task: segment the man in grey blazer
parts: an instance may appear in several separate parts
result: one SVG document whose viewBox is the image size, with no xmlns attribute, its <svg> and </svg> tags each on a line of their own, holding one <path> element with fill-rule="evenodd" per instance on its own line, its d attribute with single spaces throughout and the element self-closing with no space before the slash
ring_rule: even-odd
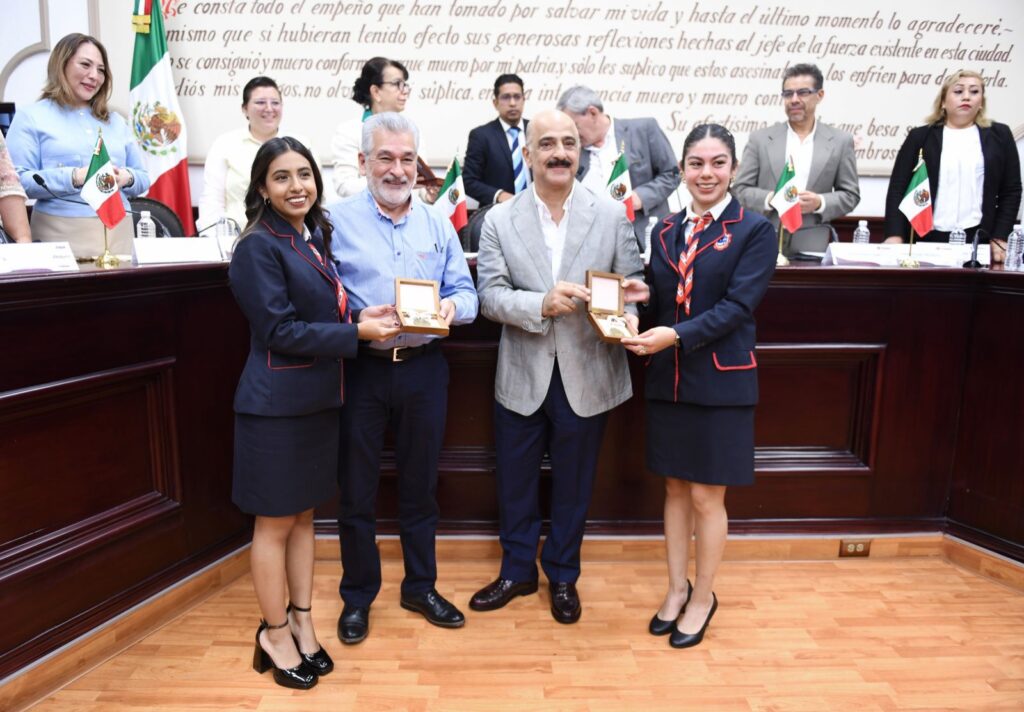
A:
<svg viewBox="0 0 1024 712">
<path fill-rule="evenodd" d="M 764 214 L 778 228 L 780 218 L 769 204 L 787 160 L 792 157 L 795 168 L 804 229 L 825 224 L 852 211 L 860 201 L 859 184 L 852 135 L 816 121 L 816 108 L 824 96 L 822 73 L 817 66 L 810 64 L 795 64 L 784 72 L 782 98 L 788 120 L 754 132 L 746 145 L 732 191 L 744 207 Z M 819 236 L 827 244 L 829 232 L 820 229 Z"/>
<path fill-rule="evenodd" d="M 575 584 L 580 572 L 580 548 L 607 412 L 633 394 L 623 346 L 602 342 L 587 319 L 586 270 L 613 272 L 635 279 L 627 284 L 643 290 L 643 268 L 633 231 L 621 207 L 594 194 L 575 180 L 580 148 L 579 134 L 570 117 L 550 109 L 537 115 L 528 126 L 524 158 L 534 175 L 532 187 L 488 211 L 482 231 L 477 266 L 481 314 L 503 325 L 495 386 L 495 435 L 502 560 L 499 578 L 474 595 L 469 606 L 477 611 L 499 609 L 515 597 L 537 592 L 538 575 L 535 561 L 541 526 L 538 496 L 541 461 L 546 450 L 552 465 L 551 530 L 541 553 L 541 565 L 550 585 L 552 616 L 561 623 L 575 623 L 582 611 Z M 627 320 L 636 327 L 635 308 L 628 306 Z"/>
<path fill-rule="evenodd" d="M 669 214 L 668 198 L 679 185 L 680 173 L 678 162 L 667 137 L 653 118 L 615 119 L 605 113 L 600 96 L 590 88 L 583 86 L 574 86 L 564 92 L 558 100 L 557 108 L 568 114 L 577 126 L 582 144 L 577 178 L 595 193 L 605 194 L 612 167 L 620 151 L 625 150 L 630 180 L 634 192 L 632 199 L 635 216 L 633 227 L 641 251 L 646 249 L 646 232 L 651 217 L 655 218 L 655 225 Z"/>
</svg>

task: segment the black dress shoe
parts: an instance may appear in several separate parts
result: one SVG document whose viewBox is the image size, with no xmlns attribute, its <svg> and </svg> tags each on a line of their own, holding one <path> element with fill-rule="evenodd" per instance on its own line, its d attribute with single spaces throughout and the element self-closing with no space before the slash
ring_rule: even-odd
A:
<svg viewBox="0 0 1024 712">
<path fill-rule="evenodd" d="M 367 637 L 368 633 L 369 607 L 360 607 L 350 606 L 346 604 L 343 609 L 338 621 L 337 630 L 339 639 L 345 644 L 351 645 L 359 643 Z"/>
<path fill-rule="evenodd" d="M 284 628 L 288 625 L 288 621 L 278 625 L 269 625 L 262 619 L 256 634 L 256 640 L 253 663 L 253 669 L 261 675 L 269 669 L 273 669 L 273 678 L 275 683 L 283 687 L 294 689 L 310 689 L 318 683 L 318 675 L 304 659 L 296 666 L 292 668 L 279 668 L 260 643 L 260 634 L 265 630 Z"/>
<path fill-rule="evenodd" d="M 672 648 L 686 648 L 695 646 L 702 642 L 704 635 L 713 616 L 717 609 L 717 597 L 713 594 L 713 603 L 704 624 L 698 632 L 693 634 L 683 633 L 674 626 L 669 641 Z"/>
<path fill-rule="evenodd" d="M 311 654 L 302 652 L 298 638 L 293 633 L 292 636 L 298 651 L 303 660 L 320 676 L 326 675 L 333 671 L 334 667 L 333 661 L 322 646 L 319 646 L 317 651 Z M 285 613 L 289 613 L 293 610 L 298 612 L 309 613 L 311 609 L 297 606 L 290 602 Z"/>
<path fill-rule="evenodd" d="M 431 624 L 442 627 L 449 628 L 463 627 L 465 620 L 464 616 L 457 608 L 438 593 L 435 588 L 421 594 L 402 595 L 400 603 L 402 608 L 422 614 Z"/>
<path fill-rule="evenodd" d="M 571 624 L 577 622 L 581 615 L 581 603 L 574 583 L 560 582 L 562 583 L 549 583 L 549 589 L 551 596 L 551 612 L 555 620 L 564 624 Z"/>
<path fill-rule="evenodd" d="M 471 599 L 469 605 L 471 609 L 478 611 L 489 611 L 501 608 L 508 604 L 514 597 L 529 595 L 538 591 L 538 581 L 516 582 L 508 579 L 498 578 L 476 593 Z"/>
<path fill-rule="evenodd" d="M 670 620 L 663 620 L 655 613 L 649 624 L 649 632 L 653 635 L 658 636 L 670 634 L 674 627 L 675 621 L 685 610 L 693 591 L 692 584 L 687 580 L 688 589 L 686 599 L 676 617 Z"/>
</svg>

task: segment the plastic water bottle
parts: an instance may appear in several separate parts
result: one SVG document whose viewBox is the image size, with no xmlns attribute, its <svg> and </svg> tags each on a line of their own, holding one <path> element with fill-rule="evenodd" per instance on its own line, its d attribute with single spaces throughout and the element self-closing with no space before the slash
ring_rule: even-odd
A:
<svg viewBox="0 0 1024 712">
<path fill-rule="evenodd" d="M 966 241 L 966 234 L 964 230 L 958 227 L 950 231 L 948 244 L 960 246 L 965 245 Z"/>
<path fill-rule="evenodd" d="M 1004 263 L 1004 271 L 1022 271 L 1022 254 L 1024 254 L 1024 232 L 1022 232 L 1022 226 L 1019 224 L 1014 226 L 1013 230 L 1010 234 L 1007 241 L 1005 258 Z"/>
<path fill-rule="evenodd" d="M 857 228 L 853 232 L 853 244 L 870 244 L 870 232 L 867 224 L 867 220 L 859 220 Z"/>
<path fill-rule="evenodd" d="M 142 210 L 140 219 L 136 225 L 136 237 L 141 239 L 144 238 L 152 238 L 156 237 L 156 227 L 151 215 L 150 211 Z"/>
</svg>

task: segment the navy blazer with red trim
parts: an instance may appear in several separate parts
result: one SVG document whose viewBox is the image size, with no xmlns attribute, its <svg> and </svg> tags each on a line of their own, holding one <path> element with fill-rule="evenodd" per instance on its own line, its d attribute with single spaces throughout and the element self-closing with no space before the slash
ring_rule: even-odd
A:
<svg viewBox="0 0 1024 712">
<path fill-rule="evenodd" d="M 650 264 L 651 276 L 651 297 L 647 312 L 653 312 L 657 324 L 672 327 L 680 336 L 681 348 L 669 348 L 651 356 L 646 373 L 646 398 L 714 406 L 744 406 L 757 404 L 758 392 L 754 311 L 765 293 L 775 269 L 777 250 L 774 229 L 762 215 L 745 211 L 734 197 L 718 219 L 705 229 L 699 240 L 694 265 L 690 316 L 675 300 L 679 276 L 677 263 L 685 245 L 683 229 L 687 218 L 686 211 L 668 216 L 653 233 Z"/>
<path fill-rule="evenodd" d="M 337 277 L 332 265 L 324 267 L 300 233 L 269 209 L 260 224 L 238 242 L 229 267 L 230 286 L 239 305 L 249 322 L 251 331 L 250 350 L 235 395 L 235 412 L 266 416 L 290 416 L 303 415 L 341 406 L 343 401 L 342 359 L 356 356 L 358 343 L 357 326 L 353 323 L 341 323 L 337 299 Z M 316 230 L 312 238 L 323 256 L 322 236 Z"/>
</svg>

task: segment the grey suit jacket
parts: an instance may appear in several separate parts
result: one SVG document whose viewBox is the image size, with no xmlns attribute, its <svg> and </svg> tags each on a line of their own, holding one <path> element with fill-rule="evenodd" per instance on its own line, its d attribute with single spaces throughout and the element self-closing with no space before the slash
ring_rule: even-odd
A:
<svg viewBox="0 0 1024 712">
<path fill-rule="evenodd" d="M 624 347 L 602 342 L 588 321 L 584 304 L 573 313 L 555 318 L 543 318 L 540 313 L 544 296 L 554 285 L 549 252 L 543 237 L 535 194 L 532 188 L 490 209 L 486 215 L 477 258 L 478 289 L 482 315 L 502 325 L 494 395 L 501 405 L 519 414 L 528 415 L 538 411 L 546 397 L 556 359 L 569 404 L 578 416 L 588 417 L 607 411 L 633 395 Z M 577 183 L 568 215 L 567 231 L 558 280 L 586 284 L 586 270 L 608 271 L 642 279 L 643 268 L 633 231 L 621 208 Z"/>
<path fill-rule="evenodd" d="M 852 136 L 818 121 L 815 131 L 813 155 L 806 189 L 824 196 L 825 208 L 822 214 L 803 214 L 804 226 L 827 223 L 852 211 L 860 200 L 859 184 Z M 788 124 L 781 122 L 752 133 L 746 145 L 732 191 L 744 207 L 768 217 L 777 229 L 779 223 L 778 216 L 774 210 L 764 208 L 767 195 L 775 190 L 787 158 L 785 154 Z"/>
<path fill-rule="evenodd" d="M 642 246 L 646 247 L 644 237 L 649 218 L 657 217 L 656 225 L 669 214 L 668 198 L 678 186 L 680 181 L 680 172 L 677 160 L 667 137 L 653 118 L 620 119 L 616 118 L 614 122 L 617 148 L 625 145 L 631 185 L 640 198 L 644 207 L 636 216 L 633 226 L 637 239 Z M 581 180 L 589 169 L 590 151 L 581 151 L 580 164 L 577 176 Z"/>
</svg>

